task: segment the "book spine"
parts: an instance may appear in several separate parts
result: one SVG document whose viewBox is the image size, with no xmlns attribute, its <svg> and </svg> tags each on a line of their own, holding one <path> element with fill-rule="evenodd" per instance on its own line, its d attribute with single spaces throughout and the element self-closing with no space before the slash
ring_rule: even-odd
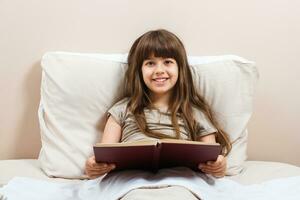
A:
<svg viewBox="0 0 300 200">
<path fill-rule="evenodd" d="M 161 143 L 158 142 L 155 147 L 154 150 L 152 164 L 152 170 L 155 172 L 157 172 L 159 168 L 160 157 L 161 147 L 162 146 Z"/>
</svg>

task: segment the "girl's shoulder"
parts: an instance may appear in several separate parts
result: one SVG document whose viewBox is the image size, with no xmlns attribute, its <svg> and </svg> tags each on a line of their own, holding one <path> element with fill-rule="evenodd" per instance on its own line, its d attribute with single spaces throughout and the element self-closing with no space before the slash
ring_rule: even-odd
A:
<svg viewBox="0 0 300 200">
<path fill-rule="evenodd" d="M 118 123 L 118 124 L 122 126 L 126 118 L 127 114 L 127 106 L 129 99 L 130 98 L 125 98 L 115 103 L 107 112 L 108 116 L 113 116 L 114 118 Z"/>
<path fill-rule="evenodd" d="M 202 109 L 195 106 L 192 107 L 193 111 L 194 118 L 197 124 L 199 124 L 202 130 L 204 128 L 205 131 L 209 133 L 216 132 L 217 130 L 214 126 L 212 122 L 207 115 Z"/>
<path fill-rule="evenodd" d="M 111 108 L 117 108 L 121 110 L 126 110 L 129 100 L 129 98 L 127 97 L 125 98 L 124 98 L 116 102 Z"/>
<path fill-rule="evenodd" d="M 193 113 L 194 117 L 196 120 L 196 121 L 198 120 L 207 119 L 207 117 L 201 108 L 199 108 L 193 105 L 192 108 Z"/>
</svg>

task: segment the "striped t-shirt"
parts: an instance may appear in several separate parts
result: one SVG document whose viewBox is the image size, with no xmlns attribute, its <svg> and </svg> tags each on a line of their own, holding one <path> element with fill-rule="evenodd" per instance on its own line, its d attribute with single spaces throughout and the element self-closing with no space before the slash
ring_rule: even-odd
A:
<svg viewBox="0 0 300 200">
<path fill-rule="evenodd" d="M 154 139 L 142 133 L 136 124 L 133 114 L 127 110 L 127 106 L 129 99 L 125 98 L 112 106 L 108 111 L 108 116 L 112 116 L 116 122 L 120 125 L 122 129 L 122 133 L 121 142 L 126 142 L 142 140 L 149 139 Z M 147 125 L 150 130 L 159 132 L 174 137 L 177 135 L 171 121 L 171 114 L 169 111 L 165 111 L 156 109 L 151 109 L 145 108 L 144 111 Z M 213 133 L 217 131 L 210 122 L 204 114 L 198 109 L 194 108 L 193 111 L 194 115 L 197 125 L 196 136 L 204 136 Z M 178 120 L 178 124 L 180 129 L 180 139 L 189 140 L 191 139 L 189 135 L 183 119 L 179 116 L 177 116 Z"/>
</svg>

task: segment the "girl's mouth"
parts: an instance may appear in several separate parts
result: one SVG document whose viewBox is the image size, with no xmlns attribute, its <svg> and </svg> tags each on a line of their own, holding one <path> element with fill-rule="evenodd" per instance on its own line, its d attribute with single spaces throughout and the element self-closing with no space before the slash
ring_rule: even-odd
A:
<svg viewBox="0 0 300 200">
<path fill-rule="evenodd" d="M 156 79 L 152 79 L 153 81 L 158 82 L 163 82 L 169 79 L 170 78 L 154 78 Z"/>
</svg>

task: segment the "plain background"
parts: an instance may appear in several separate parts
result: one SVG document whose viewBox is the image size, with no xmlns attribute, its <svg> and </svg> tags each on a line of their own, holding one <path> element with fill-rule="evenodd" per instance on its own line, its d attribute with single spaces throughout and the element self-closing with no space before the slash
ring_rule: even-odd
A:
<svg viewBox="0 0 300 200">
<path fill-rule="evenodd" d="M 291 163 L 300 166 L 300 135 L 299 131 L 300 109 L 300 67 L 298 61 L 300 54 L 300 0 L 266 0 L 236 1 L 232 0 L 222 1 L 212 0 L 208 1 L 198 0 L 172 1 L 168 0 L 109 0 L 105 1 L 101 0 L 29 0 L 25 1 L 15 0 L 0 0 L 0 155 L 0 159 L 36 158 L 41 145 L 37 117 L 41 76 L 40 60 L 43 54 L 48 51 L 66 51 L 90 53 L 126 53 L 135 39 L 144 32 L 152 29 L 165 28 L 177 34 L 183 41 L 189 55 L 199 56 L 231 54 L 235 54 L 256 62 L 260 73 L 260 79 L 257 88 L 254 113 L 249 124 L 249 160 L 279 161 Z"/>
</svg>

